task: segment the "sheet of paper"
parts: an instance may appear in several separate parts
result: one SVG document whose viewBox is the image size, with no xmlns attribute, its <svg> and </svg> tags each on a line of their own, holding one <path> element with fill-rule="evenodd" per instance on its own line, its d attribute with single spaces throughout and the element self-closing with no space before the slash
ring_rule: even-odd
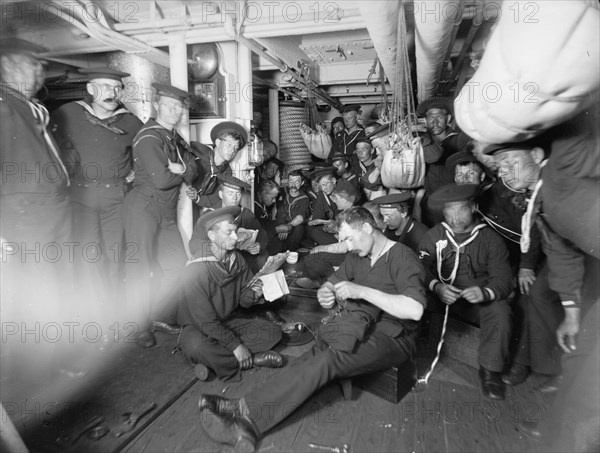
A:
<svg viewBox="0 0 600 453">
<path fill-rule="evenodd" d="M 290 293 L 289 288 L 285 279 L 284 271 L 280 270 L 276 271 L 276 272 L 265 275 L 260 278 L 263 283 L 263 293 L 265 300 L 270 302 L 278 299 Z"/>
</svg>

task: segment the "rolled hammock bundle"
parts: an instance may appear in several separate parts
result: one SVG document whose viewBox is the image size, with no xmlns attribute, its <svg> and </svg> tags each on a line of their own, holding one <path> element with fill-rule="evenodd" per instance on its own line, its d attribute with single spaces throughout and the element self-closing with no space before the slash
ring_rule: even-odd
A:
<svg viewBox="0 0 600 453">
<path fill-rule="evenodd" d="M 407 189 L 413 189 L 423 186 L 426 168 L 421 140 L 416 131 L 416 119 L 407 43 L 407 32 L 404 8 L 401 6 L 399 14 L 397 57 L 397 64 L 403 67 L 396 78 L 392 106 L 389 141 L 387 149 L 384 153 L 381 174 L 383 184 L 388 188 Z"/>
<path fill-rule="evenodd" d="M 309 89 L 306 104 L 306 114 L 307 124 L 304 123 L 300 125 L 300 133 L 310 153 L 316 157 L 322 159 L 327 159 L 332 146 L 332 139 L 320 117 L 314 96 Z"/>
<path fill-rule="evenodd" d="M 555 1 L 539 2 L 519 20 L 515 19 L 510 1 L 503 4 L 501 18 L 491 36 L 478 69 L 474 75 L 461 90 L 454 103 L 455 117 L 460 128 L 473 139 L 485 143 L 517 142 L 529 139 L 554 126 L 560 124 L 582 112 L 595 103 L 599 92 L 598 57 L 600 50 L 600 8 L 597 1 L 575 0 L 567 2 Z"/>
</svg>

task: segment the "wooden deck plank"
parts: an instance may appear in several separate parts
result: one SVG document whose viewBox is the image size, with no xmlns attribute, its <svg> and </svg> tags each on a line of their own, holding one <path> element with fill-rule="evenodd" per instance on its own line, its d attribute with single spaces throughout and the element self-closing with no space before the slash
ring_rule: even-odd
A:
<svg viewBox="0 0 600 453">
<path fill-rule="evenodd" d="M 122 347 L 117 358 L 108 366 L 77 381 L 83 390 L 63 405 L 67 408 L 55 414 L 32 432 L 27 434 L 25 441 L 34 451 L 57 452 L 66 453 L 70 452 L 103 453 L 118 451 L 156 418 L 197 380 L 181 354 L 170 354 L 176 344 L 176 336 L 169 336 L 157 333 L 158 345 L 153 348 L 143 349 L 134 344 L 129 344 Z M 109 433 L 98 440 L 92 440 L 84 435 L 74 444 L 60 444 L 56 442 L 58 438 L 68 436 L 73 440 L 93 416 L 105 417 L 102 425 L 110 429 Z M 122 413 L 139 410 L 152 402 L 156 403 L 156 408 L 141 420 L 133 431 L 117 438 L 115 434 L 122 426 Z"/>
<path fill-rule="evenodd" d="M 290 417 L 265 435 L 258 445 L 260 452 L 310 452 L 309 443 L 341 447 L 348 443 L 352 452 L 439 452 L 544 451 L 540 447 L 522 436 L 514 428 L 520 418 L 536 416 L 535 411 L 549 404 L 550 399 L 532 391 L 537 382 L 530 379 L 520 386 L 508 389 L 506 401 L 496 402 L 484 398 L 480 393 L 477 369 L 444 357 L 438 364 L 427 385 L 416 391 L 409 392 L 398 404 L 392 404 L 355 386 L 352 400 L 345 400 L 337 383 L 332 383 L 319 391 Z M 139 403 L 153 400 L 161 403 L 161 409 L 155 412 L 155 420 L 123 439 L 129 442 L 126 446 L 116 443 L 111 433 L 103 440 L 78 444 L 76 449 L 67 450 L 39 448 L 35 451 L 65 451 L 150 453 L 159 452 L 211 452 L 232 450 L 212 441 L 202 429 L 197 404 L 201 393 L 214 393 L 236 398 L 266 383 L 277 371 L 268 369 L 253 369 L 244 372 L 241 382 L 225 383 L 215 380 L 198 383 L 181 354 L 170 355 L 175 338 L 162 336 L 161 347 L 144 350 L 134 347 L 107 376 L 109 385 L 89 397 L 93 407 L 118 416 L 125 401 Z M 324 312 L 308 298 L 300 296 L 280 310 L 289 319 L 317 322 Z M 420 339 L 418 369 L 422 375 L 432 357 L 431 351 L 422 348 L 427 339 Z M 300 347 L 281 347 L 288 363 L 309 348 L 311 344 Z M 67 429 L 69 433 L 84 422 L 80 419 Z M 53 434 L 44 438 L 51 443 Z M 114 419 L 109 426 L 115 428 Z"/>
</svg>

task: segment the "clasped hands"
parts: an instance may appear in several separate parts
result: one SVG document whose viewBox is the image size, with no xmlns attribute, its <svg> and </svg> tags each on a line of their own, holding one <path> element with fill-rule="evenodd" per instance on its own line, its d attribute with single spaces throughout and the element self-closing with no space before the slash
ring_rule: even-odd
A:
<svg viewBox="0 0 600 453">
<path fill-rule="evenodd" d="M 185 194 L 192 200 L 196 200 L 196 199 L 198 195 L 198 191 L 196 188 L 189 186 Z"/>
<path fill-rule="evenodd" d="M 317 291 L 317 298 L 320 305 L 326 309 L 332 309 L 338 300 L 357 299 L 362 299 L 362 286 L 346 281 L 335 283 L 327 282 Z"/>
<path fill-rule="evenodd" d="M 450 306 L 460 298 L 464 298 L 471 303 L 479 303 L 484 302 L 486 299 L 483 288 L 476 286 L 471 287 L 461 290 L 449 284 L 438 283 L 434 288 L 434 292 L 442 302 Z"/>
</svg>

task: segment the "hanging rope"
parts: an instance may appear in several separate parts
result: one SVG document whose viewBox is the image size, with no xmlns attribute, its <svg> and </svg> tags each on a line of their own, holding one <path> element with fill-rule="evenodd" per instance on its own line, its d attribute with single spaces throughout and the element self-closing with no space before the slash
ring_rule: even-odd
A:
<svg viewBox="0 0 600 453">
<path fill-rule="evenodd" d="M 382 63 L 378 59 L 379 71 L 379 76 L 381 88 L 381 101 L 380 106 L 379 119 L 383 125 L 389 122 L 389 117 L 390 109 L 389 100 L 385 80 L 385 74 L 384 69 Z"/>
<path fill-rule="evenodd" d="M 441 240 L 436 243 L 436 250 L 437 272 L 440 283 L 452 285 L 454 283 L 460 262 L 460 250 L 472 242 L 476 239 L 481 229 L 485 228 L 487 224 L 481 224 L 474 228 L 470 234 L 469 238 L 459 244 L 455 239 L 451 228 L 445 222 L 441 222 L 445 229 L 445 233 L 447 240 Z M 441 334 L 436 351 L 436 355 L 429 370 L 424 377 L 417 380 L 416 387 L 426 385 L 439 359 L 444 341 L 450 305 L 446 305 L 445 310 Z M 443 251 L 449 243 L 454 247 L 455 253 L 455 258 L 451 273 L 447 278 L 442 275 Z"/>
<path fill-rule="evenodd" d="M 382 182 L 387 188 L 414 189 L 423 186 L 426 169 L 421 141 L 416 130 L 416 114 L 408 50 L 408 35 L 404 7 L 400 7 L 397 38 L 396 64 L 398 75 L 395 80 L 390 125 L 391 133 L 389 137 L 388 150 L 385 152 L 381 170 Z"/>
<path fill-rule="evenodd" d="M 330 152 L 332 145 L 331 138 L 326 127 L 321 120 L 317 107 L 316 97 L 312 90 L 307 89 L 307 96 L 305 104 L 305 119 L 306 123 L 301 124 L 300 128 L 300 132 L 305 143 L 311 154 L 321 159 L 326 159 Z M 306 80 L 310 82 L 310 70 L 306 64 L 302 69 L 302 74 Z"/>
</svg>

